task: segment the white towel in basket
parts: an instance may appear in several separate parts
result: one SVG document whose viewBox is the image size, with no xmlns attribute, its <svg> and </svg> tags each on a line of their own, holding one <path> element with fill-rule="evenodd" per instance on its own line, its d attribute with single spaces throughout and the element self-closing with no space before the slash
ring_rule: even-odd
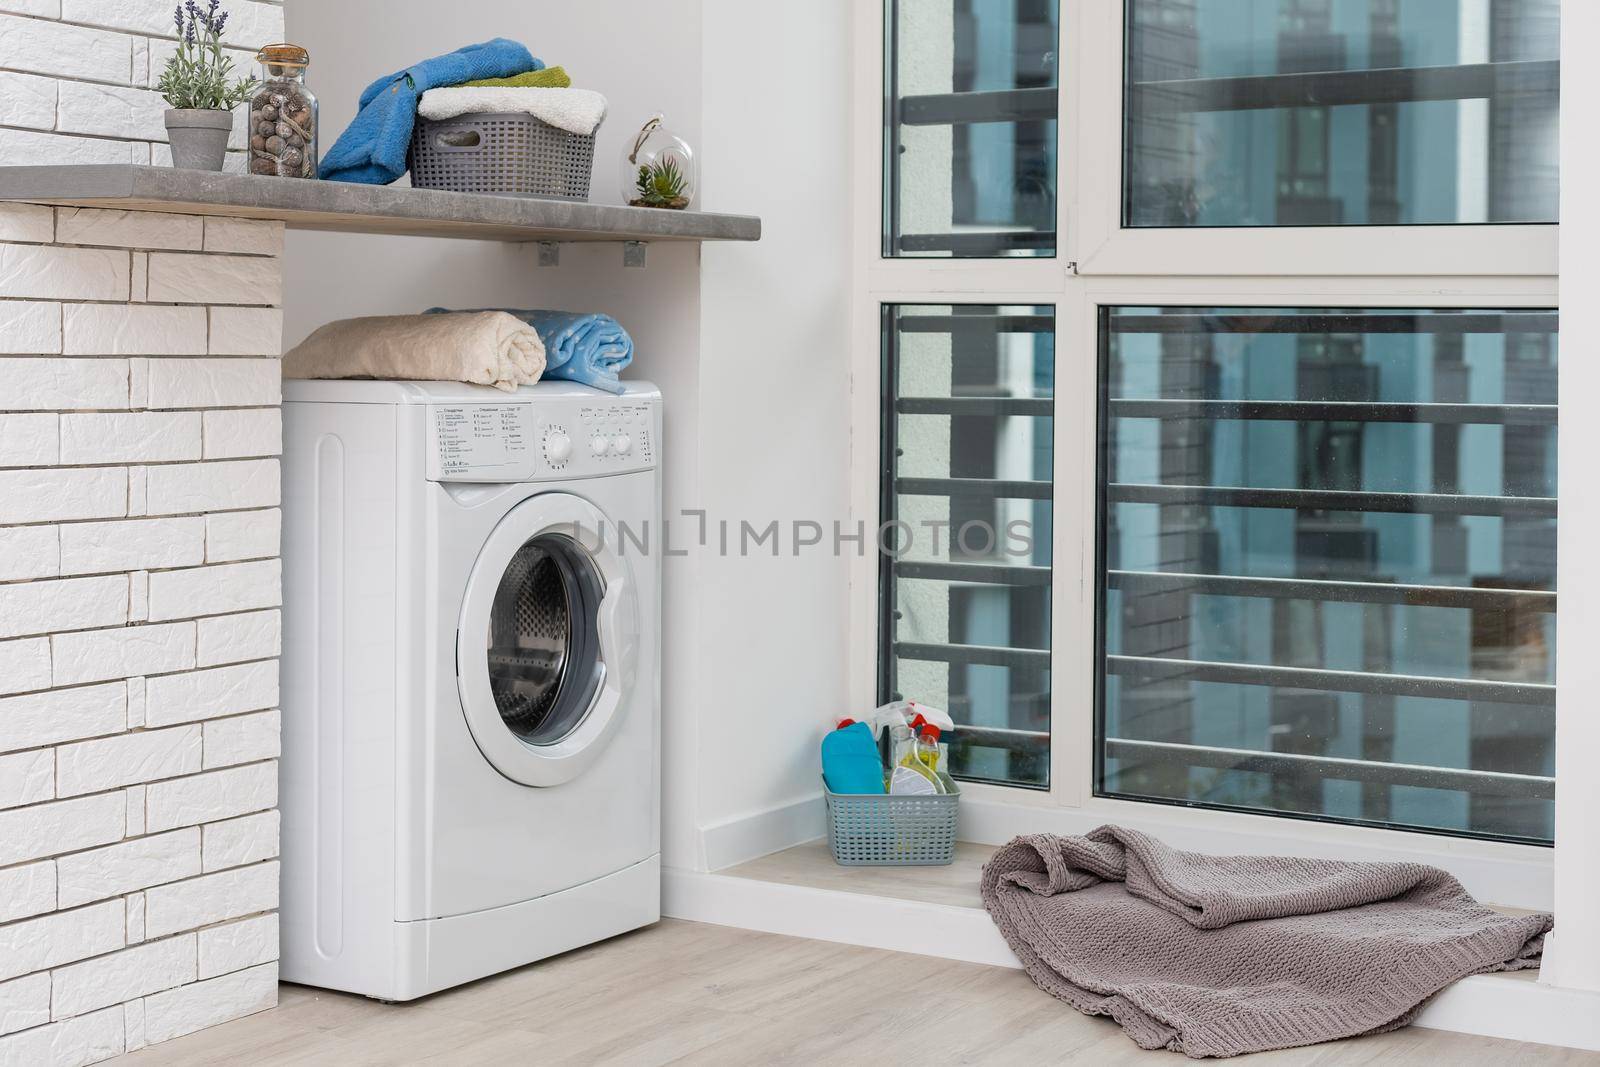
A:
<svg viewBox="0 0 1600 1067">
<path fill-rule="evenodd" d="M 578 135 L 591 135 L 604 118 L 607 108 L 606 98 L 596 91 L 568 88 L 472 86 L 431 89 L 424 93 L 417 109 L 422 118 L 435 121 L 455 118 L 466 114 L 527 113 L 553 126 Z"/>
</svg>

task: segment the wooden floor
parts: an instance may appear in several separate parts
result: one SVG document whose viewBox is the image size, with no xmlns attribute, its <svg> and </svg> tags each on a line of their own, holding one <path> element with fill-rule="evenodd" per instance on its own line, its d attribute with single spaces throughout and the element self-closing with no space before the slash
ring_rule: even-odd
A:
<svg viewBox="0 0 1600 1067">
<path fill-rule="evenodd" d="M 1086 1018 L 1040 991 L 1019 971 L 668 920 L 660 925 L 407 1005 L 386 1005 L 351 996 L 284 985 L 281 1007 L 112 1061 L 119 1064 L 206 1065 L 241 1062 L 254 1065 L 523 1064 L 804 1064 L 932 1065 L 957 1063 L 1050 1064 L 1076 1059 L 1095 1065 L 1153 1064 L 1176 1067 L 1188 1061 L 1175 1053 L 1139 1051 L 1110 1020 Z M 1600 1055 L 1412 1028 L 1374 1037 L 1240 1058 L 1251 1067 L 1369 1064 L 1600 1065 Z"/>
</svg>

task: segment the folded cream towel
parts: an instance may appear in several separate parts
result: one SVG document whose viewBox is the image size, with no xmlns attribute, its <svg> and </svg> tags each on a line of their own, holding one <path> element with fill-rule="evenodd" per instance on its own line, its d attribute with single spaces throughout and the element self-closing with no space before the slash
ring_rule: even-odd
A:
<svg viewBox="0 0 1600 1067">
<path fill-rule="evenodd" d="M 607 103 L 603 95 L 595 91 L 567 88 L 457 86 L 432 89 L 424 93 L 418 107 L 419 116 L 434 121 L 449 119 L 471 113 L 527 113 L 551 125 L 575 134 L 588 135 L 594 132 L 606 115 Z"/>
<path fill-rule="evenodd" d="M 507 392 L 539 380 L 545 366 L 545 348 L 535 329 L 508 313 L 495 311 L 442 315 L 414 315 L 343 319 L 322 326 L 283 357 L 283 374 L 289 378 L 358 378 L 453 381 L 490 385 Z"/>
</svg>

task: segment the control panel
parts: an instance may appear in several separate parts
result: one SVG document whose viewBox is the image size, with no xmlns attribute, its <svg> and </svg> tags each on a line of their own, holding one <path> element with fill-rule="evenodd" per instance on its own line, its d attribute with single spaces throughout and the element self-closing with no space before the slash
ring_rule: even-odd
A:
<svg viewBox="0 0 1600 1067">
<path fill-rule="evenodd" d="M 433 480 L 485 482 L 505 482 L 526 480 L 536 473 L 534 443 L 534 413 L 532 405 L 525 404 L 432 406 L 428 410 L 431 441 L 428 477 Z"/>
<path fill-rule="evenodd" d="M 603 402 L 565 398 L 543 402 L 495 404 L 437 404 L 427 407 L 428 473 L 429 480 L 489 483 L 523 481 L 564 476 L 593 476 L 653 468 L 657 446 L 652 405 L 646 401 L 607 397 Z"/>
</svg>

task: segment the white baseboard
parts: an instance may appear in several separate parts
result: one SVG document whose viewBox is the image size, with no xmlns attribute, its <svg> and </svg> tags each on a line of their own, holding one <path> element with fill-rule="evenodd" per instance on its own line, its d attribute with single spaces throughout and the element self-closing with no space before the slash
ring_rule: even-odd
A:
<svg viewBox="0 0 1600 1067">
<path fill-rule="evenodd" d="M 701 852 L 707 871 L 717 871 L 817 839 L 825 832 L 825 810 L 823 798 L 819 795 L 782 804 L 751 814 L 733 818 L 700 828 Z"/>
<path fill-rule="evenodd" d="M 771 882 L 664 867 L 662 914 L 680 919 L 1017 969 L 1021 965 L 984 910 Z M 1600 994 L 1554 987 L 1513 975 L 1480 975 L 1461 980 L 1434 997 L 1413 1025 L 1483 1036 L 1589 1050 L 1600 1050 Z"/>
<path fill-rule="evenodd" d="M 681 919 L 860 946 L 915 953 L 995 966 L 1020 967 L 1020 963 L 983 910 L 768 882 L 745 878 L 668 868 L 663 869 L 662 914 Z"/>
<path fill-rule="evenodd" d="M 1595 1051 L 1600 1051 L 1600 993 L 1568 989 L 1510 975 L 1478 975 L 1458 981 L 1434 997 L 1416 1019 L 1414 1025 L 1482 1036 Z"/>
</svg>

